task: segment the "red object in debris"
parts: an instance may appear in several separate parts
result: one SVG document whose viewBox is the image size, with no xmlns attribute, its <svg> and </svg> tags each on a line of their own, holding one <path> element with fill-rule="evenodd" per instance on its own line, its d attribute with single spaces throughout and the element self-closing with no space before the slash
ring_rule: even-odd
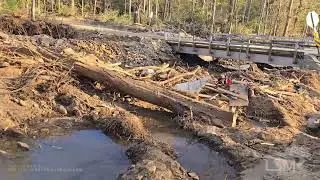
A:
<svg viewBox="0 0 320 180">
<path fill-rule="evenodd" d="M 230 78 L 226 78 L 225 84 L 226 83 L 227 85 L 231 85 L 232 83 L 232 79 Z"/>
</svg>

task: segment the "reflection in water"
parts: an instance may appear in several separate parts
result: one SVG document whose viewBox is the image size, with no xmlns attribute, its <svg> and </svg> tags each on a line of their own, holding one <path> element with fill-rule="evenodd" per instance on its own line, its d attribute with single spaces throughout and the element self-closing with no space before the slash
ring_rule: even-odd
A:
<svg viewBox="0 0 320 180">
<path fill-rule="evenodd" d="M 89 179 L 93 180 L 100 179 L 116 179 L 119 173 L 126 170 L 131 165 L 125 154 L 125 147 L 115 143 L 108 137 L 104 135 L 101 131 L 93 130 L 83 130 L 75 132 L 70 135 L 49 138 L 44 140 L 39 140 L 37 143 L 42 147 L 29 152 L 28 151 L 23 159 L 22 158 L 11 160 L 1 160 L 0 171 L 0 179 L 3 180 L 9 179 L 16 180 L 41 180 L 46 179 L 51 180 L 85 180 Z"/>
<path fill-rule="evenodd" d="M 172 145 L 175 150 L 179 156 L 178 160 L 185 169 L 195 172 L 199 175 L 200 179 L 207 179 L 209 180 L 214 179 L 219 180 L 230 179 L 234 179 L 236 173 L 233 167 L 229 165 L 223 155 L 217 152 L 212 150 L 205 145 L 197 142 L 190 142 L 190 138 L 182 134 L 173 131 L 169 132 L 165 132 L 153 132 L 153 135 L 159 138 Z"/>
</svg>

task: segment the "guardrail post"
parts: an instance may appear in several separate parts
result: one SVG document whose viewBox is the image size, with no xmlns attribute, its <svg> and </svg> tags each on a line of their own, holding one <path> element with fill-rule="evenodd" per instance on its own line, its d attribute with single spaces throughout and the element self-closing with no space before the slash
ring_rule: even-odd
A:
<svg viewBox="0 0 320 180">
<path fill-rule="evenodd" d="M 250 60 L 250 47 L 251 39 L 249 38 L 247 43 L 246 54 L 247 59 Z"/>
<path fill-rule="evenodd" d="M 295 43 L 295 48 L 293 60 L 293 64 L 298 64 L 297 57 L 299 47 L 299 43 Z"/>
<path fill-rule="evenodd" d="M 209 53 L 210 55 L 214 53 L 211 52 L 212 38 L 213 39 L 211 34 L 209 44 Z"/>
<path fill-rule="evenodd" d="M 193 34 L 193 41 L 192 39 L 193 43 L 193 52 L 197 51 L 195 49 L 195 36 Z"/>
<path fill-rule="evenodd" d="M 272 61 L 272 52 L 273 44 L 273 40 L 270 40 L 269 48 L 269 52 L 268 61 Z"/>
<path fill-rule="evenodd" d="M 181 33 L 179 31 L 178 42 L 178 52 L 180 50 L 181 46 Z"/>
<path fill-rule="evenodd" d="M 230 36 L 228 35 L 226 46 L 227 46 L 227 56 L 231 56 L 230 48 L 230 44 L 231 40 Z"/>
</svg>

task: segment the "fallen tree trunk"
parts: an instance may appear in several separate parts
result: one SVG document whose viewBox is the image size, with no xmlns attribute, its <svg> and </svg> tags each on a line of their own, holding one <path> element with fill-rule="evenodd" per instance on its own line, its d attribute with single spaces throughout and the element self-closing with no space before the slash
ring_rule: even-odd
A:
<svg viewBox="0 0 320 180">
<path fill-rule="evenodd" d="M 150 103 L 163 107 L 172 111 L 178 115 L 183 115 L 186 113 L 192 114 L 194 118 L 219 127 L 225 127 L 230 125 L 232 120 L 232 113 L 228 111 L 225 111 L 213 105 L 204 102 L 200 102 L 188 97 L 182 95 L 176 92 L 146 83 L 146 82 L 134 80 L 130 78 L 122 77 L 112 71 L 107 71 L 100 67 L 96 66 L 92 64 L 87 64 L 76 62 L 74 68 L 77 74 L 84 76 L 93 80 L 101 82 L 124 93 Z"/>
</svg>

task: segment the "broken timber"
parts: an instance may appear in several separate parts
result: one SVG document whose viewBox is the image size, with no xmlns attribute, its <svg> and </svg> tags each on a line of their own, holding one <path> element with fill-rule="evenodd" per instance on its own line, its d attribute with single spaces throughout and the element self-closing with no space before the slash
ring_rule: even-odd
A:
<svg viewBox="0 0 320 180">
<path fill-rule="evenodd" d="M 163 107 L 170 110 L 174 113 L 178 115 L 183 115 L 187 113 L 192 113 L 194 118 L 201 121 L 215 125 L 219 127 L 224 127 L 229 126 L 232 120 L 232 113 L 228 111 L 223 110 L 215 106 L 204 102 L 200 102 L 173 91 L 157 86 L 152 85 L 142 81 L 134 80 L 130 78 L 120 76 L 116 73 L 112 71 L 108 71 L 100 67 L 88 64 L 77 62 L 74 67 L 77 74 L 84 76 L 93 80 L 101 82 L 106 84 L 111 87 L 116 89 L 123 93 L 137 98 L 144 101 Z"/>
</svg>

